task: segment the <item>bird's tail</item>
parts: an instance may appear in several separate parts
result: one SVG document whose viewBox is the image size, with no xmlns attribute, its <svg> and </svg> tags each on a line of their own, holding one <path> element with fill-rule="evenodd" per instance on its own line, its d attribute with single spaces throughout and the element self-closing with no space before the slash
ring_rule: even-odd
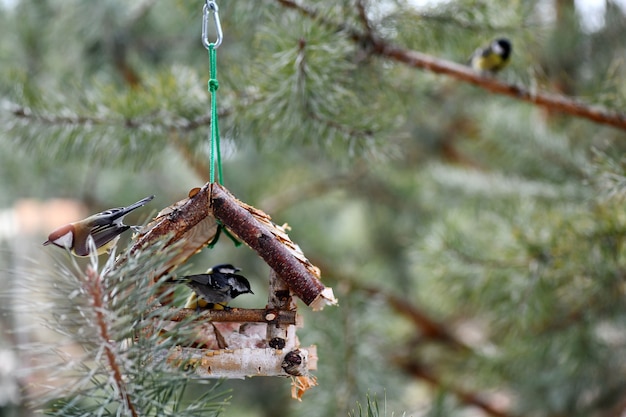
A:
<svg viewBox="0 0 626 417">
<path fill-rule="evenodd" d="M 163 281 L 168 284 L 172 284 L 187 283 L 188 281 L 189 280 L 185 278 L 187 277 L 182 277 L 178 278 L 178 277 L 176 278 L 168 278 L 167 280 Z"/>
<path fill-rule="evenodd" d="M 129 206 L 124 209 L 124 213 L 128 213 L 146 204 L 152 200 L 156 196 L 152 195 L 136 202 Z"/>
</svg>

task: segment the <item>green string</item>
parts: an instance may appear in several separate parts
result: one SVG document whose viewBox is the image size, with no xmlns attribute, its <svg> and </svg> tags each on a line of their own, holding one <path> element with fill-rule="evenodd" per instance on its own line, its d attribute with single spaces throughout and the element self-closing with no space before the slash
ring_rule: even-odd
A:
<svg viewBox="0 0 626 417">
<path fill-rule="evenodd" d="M 215 166 L 217 162 L 219 184 L 223 185 L 222 167 L 221 158 L 217 102 L 216 92 L 219 87 L 217 76 L 216 53 L 215 44 L 211 43 L 208 48 L 210 69 L 210 79 L 208 83 L 208 89 L 211 94 L 211 121 L 210 144 L 210 181 L 211 183 L 215 182 Z"/>
<path fill-rule="evenodd" d="M 217 227 L 216 233 L 212 240 L 206 245 L 212 249 L 216 245 L 223 231 L 233 243 L 235 247 L 241 246 L 242 242 L 237 239 L 223 224 L 220 220 L 216 219 Z"/>
<path fill-rule="evenodd" d="M 210 144 L 210 183 L 215 182 L 215 166 L 217 162 L 219 184 L 223 186 L 223 181 L 221 157 L 219 129 L 216 93 L 219 87 L 217 76 L 216 53 L 215 44 L 211 43 L 208 47 L 210 68 L 210 78 L 208 84 L 208 89 L 211 94 L 211 121 Z M 231 239 L 236 246 L 240 246 L 241 242 L 236 239 L 224 226 L 218 219 L 217 221 L 218 226 L 216 234 L 212 240 L 208 245 L 209 248 L 213 248 L 219 239 L 222 231 Z"/>
</svg>

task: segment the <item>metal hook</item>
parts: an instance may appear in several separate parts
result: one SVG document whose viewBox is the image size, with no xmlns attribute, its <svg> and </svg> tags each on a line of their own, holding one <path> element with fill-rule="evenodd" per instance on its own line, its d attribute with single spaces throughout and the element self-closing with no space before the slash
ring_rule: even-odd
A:
<svg viewBox="0 0 626 417">
<path fill-rule="evenodd" d="M 215 50 L 219 47 L 222 42 L 223 38 L 223 34 L 219 17 L 219 10 L 217 5 L 215 1 L 206 0 L 205 4 L 203 7 L 202 35 L 202 43 L 205 48 L 209 50 L 211 43 L 208 39 L 208 27 L 209 15 L 213 13 L 213 18 L 214 24 L 216 29 L 217 39 L 213 44 Z"/>
</svg>

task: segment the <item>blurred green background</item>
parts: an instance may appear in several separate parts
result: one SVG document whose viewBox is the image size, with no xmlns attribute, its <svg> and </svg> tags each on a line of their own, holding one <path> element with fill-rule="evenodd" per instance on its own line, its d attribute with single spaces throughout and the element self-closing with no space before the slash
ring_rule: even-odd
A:
<svg viewBox="0 0 626 417">
<path fill-rule="evenodd" d="M 566 95 L 619 112 L 626 112 L 626 5 L 612 1 L 534 0 L 503 1 L 469 0 L 433 2 L 377 1 L 300 1 L 300 10 L 283 1 L 218 1 L 225 40 L 217 51 L 224 185 L 240 199 L 269 213 L 275 222 L 292 226 L 291 237 L 321 270 L 324 283 L 333 288 L 341 304 L 313 314 L 302 304 L 305 326 L 298 331 L 302 344 L 319 346 L 318 386 L 305 393 L 302 403 L 289 399 L 289 381 L 278 377 L 224 382 L 218 389 L 233 389 L 223 416 L 345 416 L 375 396 L 384 415 L 431 416 L 622 416 L 626 411 L 626 274 L 623 242 L 626 237 L 624 131 L 494 94 L 453 78 L 415 69 L 376 54 L 370 43 L 355 41 L 351 33 L 368 33 L 361 14 L 383 42 L 459 63 L 497 36 L 507 36 L 513 43 L 512 62 L 497 78 L 532 90 Z M 157 198 L 127 219 L 139 223 L 208 181 L 209 131 L 208 56 L 200 41 L 202 1 L 14 0 L 0 3 L 0 326 L 0 416 L 30 416 L 24 397 L 35 384 L 46 384 L 46 372 L 28 373 L 36 363 L 28 343 L 59 343 L 65 336 L 37 330 L 29 313 L 33 296 L 45 303 L 45 297 L 20 286 L 21 271 L 33 264 L 43 271 L 57 267 L 41 243 L 56 226 L 101 210 L 126 205 L 152 193 Z M 224 240 L 193 258 L 183 271 L 197 273 L 216 263 L 229 262 L 241 267 L 251 281 L 256 296 L 239 298 L 232 305 L 259 308 L 266 304 L 268 267 L 250 250 Z"/>
</svg>

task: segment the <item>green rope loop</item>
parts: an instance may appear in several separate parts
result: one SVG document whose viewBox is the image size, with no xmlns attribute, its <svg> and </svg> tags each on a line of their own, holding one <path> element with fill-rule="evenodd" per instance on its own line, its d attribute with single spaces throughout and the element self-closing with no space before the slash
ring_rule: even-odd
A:
<svg viewBox="0 0 626 417">
<path fill-rule="evenodd" d="M 211 94 L 211 120 L 210 143 L 210 181 L 211 183 L 215 182 L 215 167 L 217 163 L 217 172 L 219 184 L 223 185 L 223 181 L 221 157 L 217 102 L 217 96 L 216 92 L 219 87 L 217 76 L 216 53 L 215 44 L 211 43 L 208 48 L 210 72 L 210 79 L 208 83 L 208 89 Z"/>
<path fill-rule="evenodd" d="M 226 235 L 226 236 L 230 238 L 233 243 L 235 247 L 241 246 L 242 242 L 237 239 L 223 224 L 219 219 L 216 219 L 217 227 L 216 233 L 212 240 L 206 245 L 211 249 L 216 245 L 223 231 Z"/>
</svg>

